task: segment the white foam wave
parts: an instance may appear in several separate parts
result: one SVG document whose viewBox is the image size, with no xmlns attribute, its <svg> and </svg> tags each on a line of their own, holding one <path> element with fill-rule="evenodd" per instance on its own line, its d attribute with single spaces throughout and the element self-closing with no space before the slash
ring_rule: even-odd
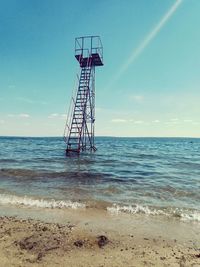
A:
<svg viewBox="0 0 200 267">
<path fill-rule="evenodd" d="M 181 220 L 186 221 L 191 221 L 200 222 L 200 212 L 194 211 L 196 212 L 190 213 L 181 213 L 180 216 L 181 216 Z"/>
<path fill-rule="evenodd" d="M 107 207 L 107 211 L 114 214 L 117 214 L 122 212 L 134 214 L 140 213 L 150 215 L 166 215 L 164 211 L 161 210 L 151 209 L 147 206 L 138 205 L 132 206 L 131 205 L 127 206 L 120 206 L 115 204 L 114 203 L 112 207 Z"/>
<path fill-rule="evenodd" d="M 52 199 L 50 200 L 40 199 L 36 199 L 25 196 L 23 197 L 14 195 L 0 194 L 0 204 L 4 204 L 19 205 L 30 207 L 49 208 L 53 209 L 56 208 L 62 209 L 63 208 L 73 208 L 71 209 L 84 208 L 85 206 L 85 204 L 69 201 L 71 200 L 66 201 L 62 200 L 60 201 Z"/>
<path fill-rule="evenodd" d="M 137 205 L 121 206 L 116 204 L 112 204 L 114 205 L 110 207 L 107 207 L 107 211 L 111 213 L 112 214 L 126 213 L 135 214 L 156 215 L 163 215 L 169 217 L 176 217 L 183 221 L 200 222 L 200 212 L 198 211 L 185 210 L 176 208 L 175 209 L 169 208 L 171 209 L 164 209 L 164 210 L 152 208 L 151 206 L 151 208 L 147 206 Z"/>
</svg>

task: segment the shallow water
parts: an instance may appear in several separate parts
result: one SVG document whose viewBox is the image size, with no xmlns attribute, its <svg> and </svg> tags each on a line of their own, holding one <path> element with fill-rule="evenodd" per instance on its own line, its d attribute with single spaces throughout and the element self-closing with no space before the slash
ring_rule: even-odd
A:
<svg viewBox="0 0 200 267">
<path fill-rule="evenodd" d="M 78 208 L 94 206 L 98 208 L 108 208 L 108 211 L 118 213 L 123 212 L 134 213 L 142 213 L 156 215 L 177 216 L 185 220 L 200 221 L 200 139 L 182 138 L 130 138 L 96 137 L 96 145 L 98 149 L 95 153 L 85 153 L 77 157 L 65 157 L 65 144 L 61 138 L 32 138 L 0 137 L 0 205 L 23 205 L 32 207 L 71 208 Z"/>
</svg>

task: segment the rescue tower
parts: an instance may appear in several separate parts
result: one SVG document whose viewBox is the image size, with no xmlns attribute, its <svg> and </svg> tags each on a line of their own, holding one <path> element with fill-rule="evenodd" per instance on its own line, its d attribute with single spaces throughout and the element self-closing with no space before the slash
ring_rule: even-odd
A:
<svg viewBox="0 0 200 267">
<path fill-rule="evenodd" d="M 95 151 L 94 136 L 95 110 L 95 66 L 103 66 L 103 47 L 99 36 L 85 36 L 83 37 L 79 37 L 75 39 L 75 57 L 79 63 L 80 67 L 80 73 L 78 76 L 78 85 L 74 97 L 72 97 L 72 103 L 66 124 L 64 136 L 65 141 L 67 146 L 66 149 L 66 155 L 70 153 L 79 153 L 82 151 L 88 150 Z"/>
</svg>

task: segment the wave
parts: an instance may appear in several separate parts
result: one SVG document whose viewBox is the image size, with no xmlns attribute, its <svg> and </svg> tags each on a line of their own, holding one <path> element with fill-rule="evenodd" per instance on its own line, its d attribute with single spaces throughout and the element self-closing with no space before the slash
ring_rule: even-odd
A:
<svg viewBox="0 0 200 267">
<path fill-rule="evenodd" d="M 114 204 L 111 207 L 107 207 L 107 211 L 113 214 L 126 213 L 135 214 L 139 214 L 154 215 L 166 215 L 166 213 L 165 212 L 161 210 L 151 209 L 147 206 L 138 205 L 132 206 L 131 205 L 127 206 L 121 206 Z"/>
<path fill-rule="evenodd" d="M 102 180 L 106 179 L 110 177 L 110 175 L 106 173 L 91 172 L 85 171 L 79 172 L 81 171 L 52 171 L 40 170 L 24 169 L 18 168 L 20 169 L 10 168 L 0 168 L 0 178 L 2 177 L 18 179 L 16 178 L 22 178 L 25 180 L 39 179 L 46 178 L 46 179 L 51 178 L 56 179 L 54 178 L 59 178 L 75 180 L 85 180 L 83 181 L 89 180 L 87 181 L 96 180 Z"/>
<path fill-rule="evenodd" d="M 181 215 L 181 219 L 184 221 L 193 221 L 200 222 L 200 212 L 194 211 L 194 212 L 189 214 L 185 213 L 182 213 Z"/>
<path fill-rule="evenodd" d="M 128 213 L 131 214 L 138 214 L 153 215 L 153 216 L 157 215 L 161 215 L 169 217 L 173 217 L 180 218 L 180 220 L 185 221 L 187 221 L 200 222 L 200 211 L 195 210 L 191 210 L 175 208 L 168 208 L 162 209 L 139 205 L 138 204 L 134 205 L 122 206 L 115 204 L 114 203 L 111 207 L 107 207 L 107 211 L 112 214 Z"/>
<path fill-rule="evenodd" d="M 23 197 L 14 195 L 0 194 L 0 204 L 7 204 L 19 206 L 35 207 L 42 208 L 49 208 L 53 209 L 58 208 L 58 209 L 67 208 L 77 209 L 78 208 L 85 208 L 85 204 L 84 204 L 77 202 L 73 202 L 69 200 L 68 201 L 60 200 L 61 201 L 52 199 L 51 200 L 41 199 L 36 199 L 29 197 L 25 196 Z"/>
</svg>

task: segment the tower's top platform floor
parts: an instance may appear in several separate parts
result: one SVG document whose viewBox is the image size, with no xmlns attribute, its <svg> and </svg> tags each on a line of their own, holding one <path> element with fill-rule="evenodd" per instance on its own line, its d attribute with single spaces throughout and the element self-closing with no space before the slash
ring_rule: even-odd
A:
<svg viewBox="0 0 200 267">
<path fill-rule="evenodd" d="M 103 66 L 102 58 L 100 57 L 99 53 L 92 53 L 89 57 L 85 57 L 81 54 L 76 54 L 75 57 L 78 61 L 80 65 L 80 67 L 85 67 L 89 65 L 92 66 Z"/>
</svg>

